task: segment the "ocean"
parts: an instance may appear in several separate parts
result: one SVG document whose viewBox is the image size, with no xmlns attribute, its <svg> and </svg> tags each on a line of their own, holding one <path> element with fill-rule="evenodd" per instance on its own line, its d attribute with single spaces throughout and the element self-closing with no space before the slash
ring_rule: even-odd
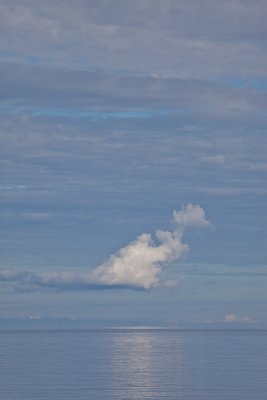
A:
<svg viewBox="0 0 267 400">
<path fill-rule="evenodd" d="M 142 329 L 105 329 L 66 331 L 0 331 L 0 400 L 117 400 L 162 399 L 189 400 L 193 399 L 204 400 L 265 400 L 267 392 L 267 331 L 253 330 L 202 330 Z"/>
</svg>

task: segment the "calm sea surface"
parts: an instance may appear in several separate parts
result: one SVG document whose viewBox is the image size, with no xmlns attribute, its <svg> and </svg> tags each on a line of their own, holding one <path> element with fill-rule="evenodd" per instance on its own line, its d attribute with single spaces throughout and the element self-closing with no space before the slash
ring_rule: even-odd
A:
<svg viewBox="0 0 267 400">
<path fill-rule="evenodd" d="M 209 331 L 151 330 L 134 329 L 128 330 L 49 331 L 1 331 L 0 336 L 0 400 L 73 400 L 158 399 L 252 400 L 267 399 L 267 331 L 227 331 L 219 330 Z"/>
</svg>

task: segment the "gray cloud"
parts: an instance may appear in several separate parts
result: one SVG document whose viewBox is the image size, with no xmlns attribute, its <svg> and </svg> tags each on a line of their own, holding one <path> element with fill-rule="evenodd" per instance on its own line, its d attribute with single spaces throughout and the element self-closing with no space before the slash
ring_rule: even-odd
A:
<svg viewBox="0 0 267 400">
<path fill-rule="evenodd" d="M 93 112 L 113 112 L 120 111 L 122 116 L 122 111 L 141 112 L 150 111 L 152 117 L 162 117 L 166 116 L 163 112 L 167 112 L 167 116 L 189 118 L 209 118 L 209 120 L 240 121 L 255 118 L 255 114 L 265 120 L 266 99 L 266 92 L 249 88 L 232 87 L 222 81 L 215 82 L 205 79 L 182 79 L 147 75 L 137 76 L 133 73 L 109 72 L 101 70 L 81 71 L 64 67 L 59 68 L 37 65 L 30 65 L 19 63 L 0 63 L 0 74 L 6 77 L 2 84 L 1 91 L 2 102 L 7 105 L 0 110 L 0 115 L 19 116 L 24 115 L 29 117 L 40 116 L 68 118 L 72 117 L 78 119 L 83 117 L 94 119 Z M 127 118 L 134 119 L 131 115 Z M 157 110 L 162 113 L 157 114 Z"/>
<path fill-rule="evenodd" d="M 265 75 L 266 70 L 263 44 L 266 36 L 265 19 L 266 8 L 264 0 L 256 0 L 252 3 L 244 0 L 214 2 L 207 0 L 200 3 L 196 0 L 191 1 L 155 0 L 139 1 L 78 1 L 74 3 L 69 1 L 58 1 L 56 7 L 53 1 L 31 1 L 19 2 L 15 0 L 1 4 L 1 31 L 3 55 L 6 59 L 22 59 L 32 62 L 74 65 L 81 67 L 109 65 L 110 68 L 134 70 L 140 73 L 148 72 L 181 77 L 213 78 L 231 74 Z"/>
</svg>

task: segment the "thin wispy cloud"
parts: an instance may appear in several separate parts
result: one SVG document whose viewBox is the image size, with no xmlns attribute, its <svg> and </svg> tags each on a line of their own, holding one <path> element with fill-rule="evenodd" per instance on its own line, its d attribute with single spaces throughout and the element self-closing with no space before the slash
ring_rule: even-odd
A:
<svg viewBox="0 0 267 400">
<path fill-rule="evenodd" d="M 265 5 L 264 1 L 258 0 L 252 3 L 239 0 L 234 2 L 224 1 L 217 2 L 206 0 L 200 4 L 196 1 L 146 0 L 141 2 L 119 1 L 80 1 L 76 3 L 58 0 L 56 8 L 53 1 L 39 2 L 29 0 L 23 3 L 13 0 L 1 3 L 1 36 L 5 38 L 2 45 L 3 55 L 6 59 L 21 60 L 38 63 L 43 62 L 59 65 L 66 64 L 83 68 L 93 64 L 100 66 L 108 65 L 112 68 L 130 68 L 142 73 L 146 71 L 166 75 L 187 77 L 193 76 L 210 78 L 241 72 L 254 76 L 265 71 L 264 53 L 259 43 L 265 39 L 266 33 L 264 14 Z"/>
</svg>

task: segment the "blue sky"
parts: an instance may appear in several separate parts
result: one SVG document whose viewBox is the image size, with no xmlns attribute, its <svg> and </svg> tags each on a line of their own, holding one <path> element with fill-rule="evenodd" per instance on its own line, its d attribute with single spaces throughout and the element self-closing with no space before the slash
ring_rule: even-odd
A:
<svg viewBox="0 0 267 400">
<path fill-rule="evenodd" d="M 124 323 L 178 325 L 196 323 L 267 324 L 266 213 L 266 146 L 266 5 L 265 1 L 191 1 L 152 0 L 134 1 L 56 1 L 11 1 L 0 4 L 1 31 L 0 66 L 1 88 L 0 127 L 0 204 L 1 238 L 0 287 L 1 299 L 0 318 L 63 317 Z M 174 222 L 173 210 L 183 214 Z M 194 215 L 193 225 L 184 221 Z M 157 230 L 165 231 L 164 235 L 157 236 Z M 140 254 L 138 260 L 131 255 Z"/>
</svg>

